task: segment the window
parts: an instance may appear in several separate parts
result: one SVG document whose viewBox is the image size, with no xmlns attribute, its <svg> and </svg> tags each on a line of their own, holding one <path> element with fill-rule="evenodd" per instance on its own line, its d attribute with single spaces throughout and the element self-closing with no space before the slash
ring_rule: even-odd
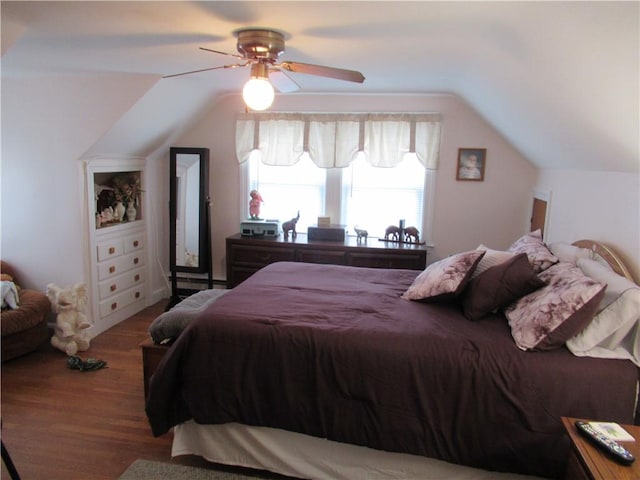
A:
<svg viewBox="0 0 640 480">
<path fill-rule="evenodd" d="M 383 236 L 386 228 L 390 225 L 398 225 L 400 219 L 405 219 L 405 226 L 414 226 L 423 233 L 423 213 L 425 177 L 425 168 L 420 164 L 415 155 L 409 154 L 396 166 L 392 168 L 373 167 L 364 159 L 364 155 L 359 154 L 358 158 L 348 167 L 343 170 L 342 181 L 343 200 L 341 217 L 351 231 L 355 225 L 368 230 L 372 236 Z"/>
<path fill-rule="evenodd" d="M 317 216 L 330 216 L 332 223 L 345 225 L 351 235 L 355 226 L 366 229 L 372 237 L 383 237 L 386 226 L 397 225 L 402 218 L 407 226 L 414 226 L 420 230 L 422 238 L 428 241 L 433 207 L 433 187 L 439 151 L 440 122 L 438 114 L 287 114 L 279 113 L 257 114 L 252 113 L 238 119 L 236 133 L 236 148 L 238 160 L 243 166 L 242 204 L 246 206 L 249 190 L 257 189 L 264 200 L 260 214 L 261 218 L 285 221 L 300 213 L 297 229 L 301 232 L 317 222 Z"/>
<path fill-rule="evenodd" d="M 256 150 L 251 156 L 249 161 L 250 165 L 249 190 L 255 189 L 259 191 L 264 201 L 260 210 L 260 217 L 264 219 L 274 219 L 284 222 L 295 216 L 299 210 L 301 217 L 297 225 L 297 230 L 305 232 L 308 226 L 315 224 L 319 215 L 324 215 L 326 196 L 326 169 L 322 169 L 316 166 L 306 153 L 296 164 L 289 166 L 273 166 L 262 163 Z"/>
<path fill-rule="evenodd" d="M 372 237 L 382 237 L 387 226 L 397 225 L 400 219 L 404 219 L 407 226 L 416 226 L 420 232 L 424 231 L 423 218 L 424 193 L 426 170 L 413 154 L 408 154 L 402 162 L 393 168 L 374 167 L 367 163 L 362 153 L 349 167 L 329 169 L 318 168 L 305 152 L 300 161 L 292 166 L 272 166 L 263 164 L 256 151 L 249 159 L 249 190 L 257 189 L 264 200 L 261 209 L 261 218 L 285 221 L 295 216 L 300 210 L 300 219 L 297 225 L 297 231 L 305 232 L 308 226 L 316 224 L 318 216 L 330 216 L 333 223 L 346 225 L 349 234 L 353 235 L 355 226 L 368 230 Z"/>
</svg>

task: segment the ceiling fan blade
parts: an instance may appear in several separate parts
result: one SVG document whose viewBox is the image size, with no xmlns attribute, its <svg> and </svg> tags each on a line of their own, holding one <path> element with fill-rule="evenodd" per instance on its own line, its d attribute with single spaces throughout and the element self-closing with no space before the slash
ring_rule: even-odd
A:
<svg viewBox="0 0 640 480">
<path fill-rule="evenodd" d="M 219 54 L 236 57 L 236 58 L 245 59 L 245 57 L 241 56 L 241 55 L 229 53 L 212 49 L 207 48 L 203 47 L 198 47 L 202 50 L 214 53 Z"/>
<path fill-rule="evenodd" d="M 365 79 L 364 75 L 357 71 L 336 68 L 304 63 L 284 61 L 275 66 L 290 72 L 301 73 L 320 76 L 328 77 L 352 82 L 363 83 Z"/>
<path fill-rule="evenodd" d="M 279 69 L 269 69 L 269 79 L 272 84 L 279 92 L 284 93 L 288 93 L 296 91 L 300 89 L 299 85 L 290 77 L 284 72 Z"/>
<path fill-rule="evenodd" d="M 242 67 L 246 66 L 251 62 L 247 62 L 243 64 L 237 64 L 227 65 L 196 70 L 184 72 L 162 76 L 162 78 L 168 78 L 186 75 L 214 70 L 221 69 L 226 69 Z"/>
</svg>

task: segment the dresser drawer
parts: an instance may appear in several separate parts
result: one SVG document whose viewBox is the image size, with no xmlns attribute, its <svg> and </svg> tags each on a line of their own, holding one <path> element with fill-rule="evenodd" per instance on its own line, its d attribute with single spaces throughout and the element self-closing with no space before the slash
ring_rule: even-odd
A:
<svg viewBox="0 0 640 480">
<path fill-rule="evenodd" d="M 105 262 L 98 264 L 98 279 L 101 281 L 115 276 L 130 270 L 144 265 L 144 256 L 142 251 L 130 254 L 121 256 Z"/>
<path fill-rule="evenodd" d="M 427 247 L 423 245 L 396 245 L 373 241 L 362 244 L 354 237 L 348 237 L 343 241 L 309 241 L 306 234 L 299 234 L 295 240 L 289 240 L 282 237 L 257 239 L 237 234 L 226 238 L 227 263 L 226 261 L 227 288 L 232 288 L 248 278 L 257 271 L 269 264 L 281 261 L 290 261 L 323 264 L 348 265 L 357 267 L 386 268 L 422 270 L 426 267 Z"/>
<path fill-rule="evenodd" d="M 125 254 L 137 251 L 143 249 L 145 246 L 144 238 L 142 233 L 135 235 L 126 237 L 123 239 L 124 251 Z"/>
<path fill-rule="evenodd" d="M 228 271 L 227 278 L 227 288 L 232 288 L 242 282 L 248 278 L 256 272 L 263 267 L 250 267 L 234 266 Z"/>
<path fill-rule="evenodd" d="M 113 241 L 97 245 L 97 258 L 99 262 L 103 261 L 120 256 L 123 252 L 123 245 L 121 239 L 114 239 Z"/>
<path fill-rule="evenodd" d="M 293 249 L 274 248 L 262 247 L 253 245 L 251 246 L 245 246 L 233 245 L 228 252 L 229 257 L 228 261 L 235 265 L 242 264 L 248 264 L 258 266 L 262 266 L 281 261 L 294 261 L 295 257 Z"/>
<path fill-rule="evenodd" d="M 126 290 L 105 300 L 99 302 L 100 317 L 105 317 L 138 301 L 144 299 L 145 295 L 143 286 L 141 285 L 128 290 Z"/>
<path fill-rule="evenodd" d="M 296 252 L 296 261 L 301 262 L 324 264 L 347 265 L 347 255 L 345 251 L 327 250 L 301 249 Z"/>
<path fill-rule="evenodd" d="M 119 293 L 127 289 L 145 282 L 145 268 L 138 268 L 140 269 L 133 270 L 106 280 L 99 283 L 99 299 L 102 300 Z"/>
<path fill-rule="evenodd" d="M 380 268 L 405 269 L 411 269 L 416 270 L 426 268 L 426 252 L 387 253 L 385 252 L 367 253 L 349 252 L 349 265 L 361 267 Z"/>
</svg>

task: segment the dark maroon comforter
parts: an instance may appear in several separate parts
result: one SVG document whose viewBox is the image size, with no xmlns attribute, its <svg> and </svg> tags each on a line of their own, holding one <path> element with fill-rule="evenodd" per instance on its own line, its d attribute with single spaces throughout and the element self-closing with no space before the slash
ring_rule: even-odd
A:
<svg viewBox="0 0 640 480">
<path fill-rule="evenodd" d="M 637 369 L 630 361 L 578 358 L 565 349 L 534 353 L 521 351 L 514 345 L 506 319 L 498 314 L 476 322 L 467 321 L 456 304 L 428 304 L 400 299 L 419 271 L 389 270 L 282 262 L 264 268 L 211 305 L 178 338 L 151 379 L 146 409 L 154 435 L 161 435 L 180 422 L 192 419 L 201 424 L 234 422 L 280 428 L 338 441 L 384 450 L 422 455 L 482 468 L 557 477 L 563 475 L 569 446 L 561 426 L 561 415 L 633 423 Z"/>
</svg>

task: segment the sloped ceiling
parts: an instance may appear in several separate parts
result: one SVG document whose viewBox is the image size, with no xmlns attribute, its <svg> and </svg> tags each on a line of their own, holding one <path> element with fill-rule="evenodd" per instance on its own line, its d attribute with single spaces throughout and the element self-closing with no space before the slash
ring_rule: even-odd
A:
<svg viewBox="0 0 640 480">
<path fill-rule="evenodd" d="M 349 2 L 282 1 L 278 2 L 2 2 L 2 76 L 97 75 L 154 75 L 158 80 L 138 103 L 132 115 L 136 132 L 115 123 L 111 133 L 95 141 L 102 152 L 148 154 L 181 125 L 187 125 L 219 96 L 239 91 L 248 76 L 248 69 L 219 70 L 162 80 L 163 75 L 233 63 L 233 58 L 198 50 L 199 46 L 235 53 L 235 29 L 251 26 L 275 28 L 286 34 L 287 48 L 281 59 L 354 69 L 363 72 L 367 79 L 363 85 L 299 74 L 291 74 L 302 90 L 287 95 L 306 93 L 452 93 L 462 97 L 538 167 L 638 172 L 639 168 L 639 70 L 639 2 L 415 2 Z M 122 131 L 131 133 L 123 144 Z"/>
</svg>

